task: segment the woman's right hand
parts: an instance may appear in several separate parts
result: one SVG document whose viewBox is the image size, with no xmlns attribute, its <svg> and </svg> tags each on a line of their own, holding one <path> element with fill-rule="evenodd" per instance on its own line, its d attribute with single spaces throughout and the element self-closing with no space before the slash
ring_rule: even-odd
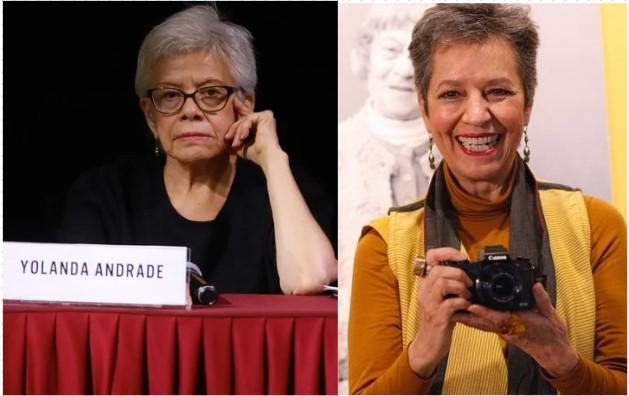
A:
<svg viewBox="0 0 629 396">
<path fill-rule="evenodd" d="M 462 269 L 440 265 L 444 261 L 458 261 L 468 259 L 464 254 L 450 247 L 428 249 L 425 260 L 431 271 L 425 276 L 418 292 L 418 314 L 417 333 L 408 350 L 410 367 L 418 375 L 423 378 L 430 378 L 441 360 L 449 351 L 456 316 L 466 314 L 456 312 L 465 311 L 470 305 L 469 299 L 471 295 L 468 288 L 472 286 L 472 282 Z"/>
</svg>

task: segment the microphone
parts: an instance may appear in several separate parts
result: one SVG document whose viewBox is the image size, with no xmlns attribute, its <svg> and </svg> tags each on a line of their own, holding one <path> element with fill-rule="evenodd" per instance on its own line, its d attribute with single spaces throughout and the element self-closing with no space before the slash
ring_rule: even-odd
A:
<svg viewBox="0 0 629 396">
<path fill-rule="evenodd" d="M 190 295 L 191 295 L 195 303 L 207 305 L 213 305 L 216 301 L 218 294 L 215 287 L 206 282 L 199 267 L 195 263 L 187 262 L 187 269 L 189 280 Z"/>
</svg>

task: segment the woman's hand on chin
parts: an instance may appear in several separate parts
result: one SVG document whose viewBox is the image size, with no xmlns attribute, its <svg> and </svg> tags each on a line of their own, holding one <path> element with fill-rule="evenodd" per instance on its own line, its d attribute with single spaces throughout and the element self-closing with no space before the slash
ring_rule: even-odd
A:
<svg viewBox="0 0 629 396">
<path fill-rule="evenodd" d="M 457 318 L 460 323 L 483 330 L 498 333 L 509 343 L 521 349 L 535 359 L 539 365 L 543 368 L 553 377 L 560 377 L 566 375 L 577 365 L 579 357 L 576 351 L 570 345 L 567 328 L 557 314 L 542 284 L 537 282 L 532 289 L 537 307 L 533 310 L 513 312 L 497 311 L 475 304 L 468 307 L 468 315 L 463 315 Z"/>
<path fill-rule="evenodd" d="M 279 144 L 276 129 L 276 123 L 273 113 L 269 110 L 258 112 L 254 112 L 234 95 L 234 107 L 238 115 L 238 119 L 228 130 L 225 136 L 225 140 L 231 141 L 232 152 L 236 153 L 242 158 L 252 161 L 262 168 L 265 173 L 268 165 L 276 158 L 282 158 L 286 156 Z"/>
</svg>

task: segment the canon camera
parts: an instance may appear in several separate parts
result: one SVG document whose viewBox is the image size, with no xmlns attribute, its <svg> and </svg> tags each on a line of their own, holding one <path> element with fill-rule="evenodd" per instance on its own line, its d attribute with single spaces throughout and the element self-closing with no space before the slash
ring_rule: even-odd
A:
<svg viewBox="0 0 629 396">
<path fill-rule="evenodd" d="M 535 303 L 532 291 L 532 287 L 535 281 L 545 282 L 543 275 L 538 275 L 538 269 L 528 259 L 519 257 L 512 259 L 503 246 L 487 246 L 481 254 L 483 258 L 473 263 L 467 260 L 459 261 L 449 261 L 446 265 L 462 269 L 473 282 L 473 286 L 469 289 L 472 295 L 470 302 L 483 305 L 489 308 L 504 311 L 534 309 Z"/>
</svg>

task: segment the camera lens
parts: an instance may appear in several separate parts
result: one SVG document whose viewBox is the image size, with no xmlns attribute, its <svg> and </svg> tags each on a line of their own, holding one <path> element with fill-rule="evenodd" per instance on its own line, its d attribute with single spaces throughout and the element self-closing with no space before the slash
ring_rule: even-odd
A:
<svg viewBox="0 0 629 396">
<path fill-rule="evenodd" d="M 509 302 L 516 296 L 517 292 L 515 285 L 515 281 L 511 274 L 503 272 L 495 275 L 489 285 L 491 294 L 494 300 L 502 302 Z"/>
</svg>

